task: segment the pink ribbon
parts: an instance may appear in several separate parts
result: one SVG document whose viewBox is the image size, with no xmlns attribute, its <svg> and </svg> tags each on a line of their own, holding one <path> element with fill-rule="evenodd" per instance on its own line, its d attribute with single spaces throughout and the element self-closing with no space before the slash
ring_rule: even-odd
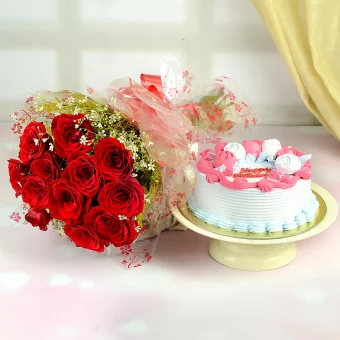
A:
<svg viewBox="0 0 340 340">
<path fill-rule="evenodd" d="M 199 120 L 199 115 L 196 109 L 194 104 L 185 104 L 178 107 L 185 109 L 183 110 L 189 112 L 194 115 L 197 120 Z"/>
<path fill-rule="evenodd" d="M 147 74 L 141 74 L 140 77 L 141 85 L 149 91 L 155 95 L 162 99 L 164 99 L 163 88 L 163 86 L 161 78 L 159 75 Z M 194 105 L 195 104 L 186 104 L 178 106 L 178 108 L 183 110 L 185 114 L 190 113 L 194 115 L 197 120 L 199 120 L 199 115 Z"/>
<path fill-rule="evenodd" d="M 163 87 L 161 78 L 159 75 L 145 74 L 141 74 L 140 77 L 141 85 L 149 91 L 154 94 L 160 98 L 163 98 Z"/>
</svg>

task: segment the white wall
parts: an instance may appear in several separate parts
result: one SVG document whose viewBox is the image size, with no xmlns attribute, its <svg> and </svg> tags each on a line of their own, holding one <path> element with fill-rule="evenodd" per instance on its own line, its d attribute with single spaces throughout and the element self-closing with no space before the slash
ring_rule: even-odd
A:
<svg viewBox="0 0 340 340">
<path fill-rule="evenodd" d="M 131 76 L 137 80 L 140 73 L 156 72 L 161 59 L 170 53 L 179 51 L 181 38 L 187 38 L 191 43 L 192 51 L 196 58 L 196 66 L 200 69 L 202 78 L 206 80 L 218 75 L 224 74 L 236 79 L 246 92 L 251 101 L 258 116 L 260 124 L 268 125 L 272 124 L 309 125 L 317 123 L 302 103 L 293 83 L 269 35 L 249 0 L 0 0 L 0 121 L 6 121 L 12 111 L 19 108 L 20 104 L 27 95 L 41 89 L 64 89 L 83 90 L 89 85 L 102 90 L 112 79 L 123 76 Z"/>
</svg>

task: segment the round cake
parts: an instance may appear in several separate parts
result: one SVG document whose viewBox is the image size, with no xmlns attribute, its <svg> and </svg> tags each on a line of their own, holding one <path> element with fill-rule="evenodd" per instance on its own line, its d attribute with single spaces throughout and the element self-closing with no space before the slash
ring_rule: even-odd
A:
<svg viewBox="0 0 340 340">
<path fill-rule="evenodd" d="M 260 233 L 281 231 L 294 229 L 314 219 L 318 206 L 318 202 L 311 189 L 311 155 L 299 151 L 289 146 L 283 146 L 276 138 L 267 140 L 250 140 L 239 143 L 229 143 L 223 142 L 216 144 L 215 149 L 207 149 L 200 153 L 200 158 L 197 164 L 197 170 L 193 195 L 188 200 L 189 207 L 197 217 L 215 226 L 235 231 Z"/>
</svg>

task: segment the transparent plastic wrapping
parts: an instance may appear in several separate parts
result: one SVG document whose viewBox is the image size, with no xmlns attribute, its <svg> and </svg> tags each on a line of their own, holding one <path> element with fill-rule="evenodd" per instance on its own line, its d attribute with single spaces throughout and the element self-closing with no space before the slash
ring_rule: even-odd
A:
<svg viewBox="0 0 340 340">
<path fill-rule="evenodd" d="M 106 249 L 105 253 L 128 268 L 138 267 L 150 261 L 156 248 L 160 233 L 166 229 L 184 229 L 174 219 L 171 213 L 183 199 L 192 193 L 192 183 L 191 179 L 197 155 L 198 145 L 214 143 L 227 138 L 235 132 L 236 125 L 246 129 L 256 124 L 257 120 L 250 107 L 249 101 L 234 81 L 223 75 L 215 78 L 208 84 L 201 84 L 197 75 L 190 71 L 190 65 L 185 67 L 182 61 L 172 55 L 160 62 L 159 74 L 141 74 L 140 82 L 129 78 L 116 79 L 107 87 L 106 92 L 102 93 L 90 88 L 85 96 L 94 102 L 121 114 L 137 129 L 151 158 L 157 162 L 160 170 L 162 184 L 143 214 L 142 229 L 138 238 L 132 245 L 115 248 L 111 246 Z M 44 91 L 28 100 L 35 101 L 35 111 L 41 105 L 42 113 L 47 102 L 62 109 L 62 102 L 68 95 L 69 91 L 55 92 Z M 28 110 L 23 109 L 12 117 L 15 122 L 12 130 L 20 134 L 30 114 Z M 25 203 L 10 216 L 15 224 L 24 223 L 28 207 Z M 63 224 L 53 220 L 50 226 L 63 235 Z M 45 120 L 53 118 L 53 108 L 45 114 L 40 114 Z M 114 123 L 111 129 L 115 129 Z"/>
</svg>

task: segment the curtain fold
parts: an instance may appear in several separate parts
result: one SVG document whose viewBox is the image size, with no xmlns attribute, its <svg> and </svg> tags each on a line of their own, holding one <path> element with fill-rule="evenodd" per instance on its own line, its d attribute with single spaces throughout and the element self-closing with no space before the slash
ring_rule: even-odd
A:
<svg viewBox="0 0 340 340">
<path fill-rule="evenodd" d="M 286 64 L 300 94 L 306 106 L 325 127 L 340 140 L 340 37 L 339 33 L 340 7 L 340 0 L 251 0 L 272 36 L 278 49 Z"/>
</svg>

